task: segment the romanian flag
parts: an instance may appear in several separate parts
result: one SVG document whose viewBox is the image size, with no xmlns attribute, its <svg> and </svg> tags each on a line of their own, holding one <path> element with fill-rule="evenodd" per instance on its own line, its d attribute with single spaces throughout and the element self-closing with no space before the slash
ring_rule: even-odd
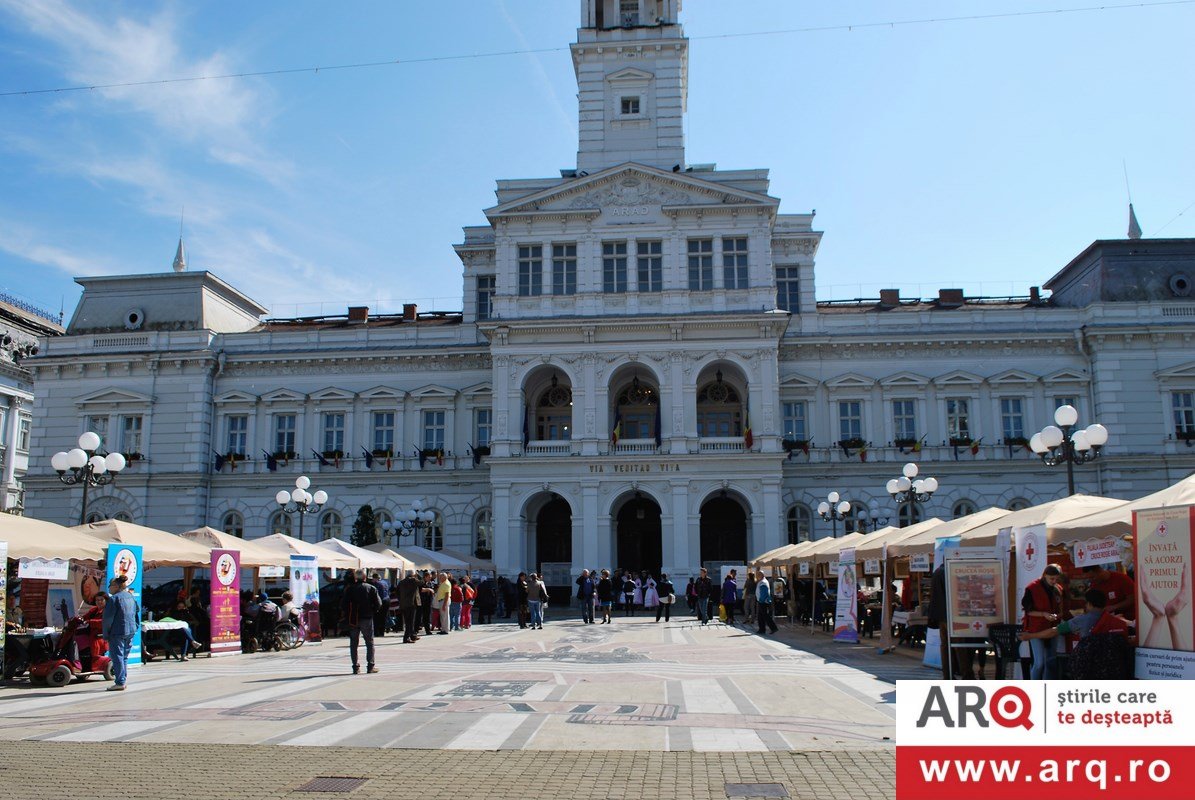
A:
<svg viewBox="0 0 1195 800">
<path fill-rule="evenodd" d="M 864 444 L 859 451 L 859 457 L 862 462 L 866 462 L 867 458 L 868 452 L 866 444 Z"/>
<path fill-rule="evenodd" d="M 387 451 L 385 466 L 387 471 L 391 470 L 392 462 L 392 457 L 389 451 Z"/>
<path fill-rule="evenodd" d="M 751 450 L 753 444 L 753 434 L 751 426 L 751 422 L 749 404 L 749 398 L 745 404 L 745 417 L 746 415 L 744 434 L 744 441 L 745 449 Z"/>
<path fill-rule="evenodd" d="M 920 453 L 922 450 L 922 439 L 917 439 L 919 440 L 915 441 L 912 447 L 912 453 Z"/>
<path fill-rule="evenodd" d="M 445 454 L 443 448 L 437 449 L 436 458 L 436 462 L 437 466 L 443 466 L 444 464 Z"/>
<path fill-rule="evenodd" d="M 970 451 L 973 456 L 978 453 L 982 437 L 978 440 L 972 440 L 970 446 Z"/>
<path fill-rule="evenodd" d="M 235 454 L 229 454 L 228 458 L 228 462 L 231 468 L 232 473 L 236 471 L 237 462 Z"/>
<path fill-rule="evenodd" d="M 616 445 L 622 436 L 622 418 L 621 411 L 617 410 L 615 416 L 614 425 L 611 432 L 611 440 L 612 444 Z"/>
</svg>

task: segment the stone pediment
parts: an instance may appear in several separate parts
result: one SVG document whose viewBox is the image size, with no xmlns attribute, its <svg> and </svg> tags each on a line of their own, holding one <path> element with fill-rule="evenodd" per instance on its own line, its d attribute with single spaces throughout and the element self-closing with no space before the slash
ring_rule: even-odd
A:
<svg viewBox="0 0 1195 800">
<path fill-rule="evenodd" d="M 75 404 L 81 407 L 97 405 L 115 405 L 152 404 L 154 400 L 151 396 L 130 390 L 110 388 L 95 392 L 76 398 Z"/>
<path fill-rule="evenodd" d="M 770 196 L 729 187 L 696 177 L 691 173 L 673 173 L 638 164 L 625 164 L 511 201 L 485 211 L 489 218 L 538 214 L 602 213 L 617 217 L 648 213 L 638 210 L 674 207 L 689 207 L 711 209 L 751 206 L 775 210 L 780 201 Z"/>
</svg>

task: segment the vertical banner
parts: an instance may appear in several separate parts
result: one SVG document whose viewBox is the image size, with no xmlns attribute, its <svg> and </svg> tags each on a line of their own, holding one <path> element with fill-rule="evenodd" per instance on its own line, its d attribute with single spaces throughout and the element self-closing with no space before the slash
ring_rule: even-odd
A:
<svg viewBox="0 0 1195 800">
<path fill-rule="evenodd" d="M 1016 577 L 1016 589 L 1013 599 L 1012 622 L 1020 625 L 1021 618 L 1020 605 L 1028 584 L 1040 577 L 1047 563 L 1047 553 L 1046 524 L 1022 527 L 1012 527 L 1011 532 L 1014 540 Z M 1020 643 L 1019 653 L 1022 658 L 1030 657 L 1029 642 Z"/>
<path fill-rule="evenodd" d="M 8 543 L 0 540 L 0 669 L 4 663 L 5 636 L 7 617 L 7 559 Z"/>
<path fill-rule="evenodd" d="M 138 609 L 142 609 L 142 577 L 143 551 L 141 546 L 121 543 L 112 543 L 107 545 L 107 572 L 105 585 L 110 584 L 115 577 L 122 575 L 128 579 L 128 589 L 132 592 Z M 139 619 L 128 658 L 128 666 L 141 665 L 142 647 L 142 635 Z"/>
<path fill-rule="evenodd" d="M 210 626 L 211 634 L 210 651 L 213 656 L 240 652 L 240 587 L 239 550 L 212 549 L 211 554 L 210 611 Z"/>
<path fill-rule="evenodd" d="M 834 641 L 858 643 L 858 617 L 855 548 L 844 548 L 839 552 L 838 567 L 838 581 L 835 620 Z"/>
<path fill-rule="evenodd" d="M 1136 678 L 1141 679 L 1195 679 L 1195 620 L 1193 616 L 1192 565 L 1195 506 L 1188 505 L 1134 511 L 1133 528 L 1135 548 L 1139 645 L 1136 655 Z"/>
<path fill-rule="evenodd" d="M 290 577 L 289 588 L 294 598 L 294 602 L 303 608 L 309 603 L 314 603 L 318 606 L 319 599 L 318 558 L 313 555 L 301 555 L 291 554 L 290 559 Z M 317 641 L 320 637 L 319 625 L 308 627 L 306 635 L 308 641 Z"/>
</svg>

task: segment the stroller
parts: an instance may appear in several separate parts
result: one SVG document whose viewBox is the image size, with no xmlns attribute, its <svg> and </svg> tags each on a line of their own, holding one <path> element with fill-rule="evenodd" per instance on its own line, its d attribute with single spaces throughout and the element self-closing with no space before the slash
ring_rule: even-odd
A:
<svg viewBox="0 0 1195 800">
<path fill-rule="evenodd" d="M 44 683 L 53 687 L 63 687 L 76 678 L 83 679 L 96 675 L 102 676 L 104 680 L 112 681 L 114 677 L 114 667 L 107 653 L 107 644 L 99 630 L 101 623 L 98 618 L 90 622 L 77 615 L 68 621 L 53 652 L 49 657 L 33 662 L 29 668 L 30 681 L 34 683 Z"/>
</svg>

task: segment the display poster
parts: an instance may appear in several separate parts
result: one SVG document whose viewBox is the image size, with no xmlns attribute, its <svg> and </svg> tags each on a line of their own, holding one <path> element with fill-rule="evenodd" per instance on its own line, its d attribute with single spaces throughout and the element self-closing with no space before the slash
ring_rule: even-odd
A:
<svg viewBox="0 0 1195 800">
<path fill-rule="evenodd" d="M 834 640 L 853 643 L 858 643 L 858 617 L 855 548 L 844 548 L 839 552 L 838 563 Z"/>
<path fill-rule="evenodd" d="M 107 571 L 105 585 L 109 584 L 117 575 L 122 575 L 128 579 L 128 588 L 133 594 L 138 610 L 142 609 L 142 580 L 143 550 L 141 546 L 122 543 L 109 543 L 107 547 Z M 129 666 L 140 665 L 142 660 L 142 636 L 140 624 L 138 624 L 134 635 L 127 662 Z"/>
<path fill-rule="evenodd" d="M 810 573 L 810 562 L 807 561 L 803 561 L 798 563 L 798 574 L 801 576 L 808 576 Z"/>
<path fill-rule="evenodd" d="M 1195 506 L 1186 505 L 1135 511 L 1133 517 L 1133 529 L 1135 546 L 1138 614 L 1138 632 L 1140 647 L 1148 650 L 1177 651 L 1168 661 L 1195 661 L 1195 655 L 1190 655 L 1195 647 L 1195 625 L 1193 621 L 1191 564 L 1192 560 Z M 1154 676 L 1138 674 L 1138 678 Z"/>
<path fill-rule="evenodd" d="M 909 573 L 925 573 L 931 571 L 930 564 L 930 554 L 926 553 L 914 553 L 909 556 Z"/>
<path fill-rule="evenodd" d="M 211 572 L 209 609 L 211 634 L 210 651 L 213 656 L 241 652 L 240 625 L 240 579 L 239 550 L 212 549 L 211 554 Z"/>
<path fill-rule="evenodd" d="M 278 578 L 285 577 L 286 568 L 282 566 L 272 566 L 266 565 L 258 568 L 258 575 L 262 578 Z"/>
<path fill-rule="evenodd" d="M 0 668 L 5 664 L 4 658 L 5 638 L 7 616 L 7 559 L 8 543 L 0 540 Z"/>
<path fill-rule="evenodd" d="M 1019 609 L 1022 598 L 1029 583 L 1041 577 L 1047 562 L 1046 524 L 1039 524 L 1030 526 L 1011 528 L 1014 542 L 1016 578 L 1016 590 L 1013 596 L 1015 607 Z M 1028 642 L 1021 642 L 1018 651 L 1021 658 L 1030 658 L 1030 648 Z M 1019 624 L 1021 621 L 1019 612 L 1013 621 Z M 1019 675 L 1019 670 L 1013 672 Z"/>
<path fill-rule="evenodd" d="M 869 576 L 881 574 L 880 561 L 879 559 L 866 559 L 864 562 L 864 574 Z"/>
<path fill-rule="evenodd" d="M 18 578 L 23 579 L 40 579 L 54 581 L 65 581 L 69 579 L 69 561 L 65 559 L 21 558 L 18 563 Z"/>
<path fill-rule="evenodd" d="M 739 564 L 727 563 L 721 565 L 720 573 L 721 579 L 721 583 L 724 584 L 731 570 L 736 570 L 736 590 L 737 596 L 741 599 L 744 591 L 747 568 L 745 564 Z"/>
<path fill-rule="evenodd" d="M 20 603 L 23 614 L 24 626 L 29 629 L 39 629 L 47 626 L 47 608 L 49 592 L 49 581 L 40 579 L 28 579 L 21 582 Z"/>
<path fill-rule="evenodd" d="M 999 559 L 950 559 L 945 562 L 946 572 L 948 628 L 952 638 L 987 638 L 989 625 L 1007 622 L 1006 595 L 1003 565 Z"/>
<path fill-rule="evenodd" d="M 1120 538 L 1116 537 L 1106 537 L 1102 539 L 1090 538 L 1084 541 L 1075 543 L 1072 547 L 1072 559 L 1075 567 L 1080 568 L 1117 562 L 1121 560 Z"/>
<path fill-rule="evenodd" d="M 290 559 L 290 574 L 289 587 L 296 605 L 306 608 L 308 603 L 313 603 L 318 609 L 319 597 L 318 561 L 315 555 L 303 555 L 291 554 Z M 308 641 L 317 641 L 321 638 L 319 625 L 313 624 L 307 627 L 306 634 Z"/>
</svg>

